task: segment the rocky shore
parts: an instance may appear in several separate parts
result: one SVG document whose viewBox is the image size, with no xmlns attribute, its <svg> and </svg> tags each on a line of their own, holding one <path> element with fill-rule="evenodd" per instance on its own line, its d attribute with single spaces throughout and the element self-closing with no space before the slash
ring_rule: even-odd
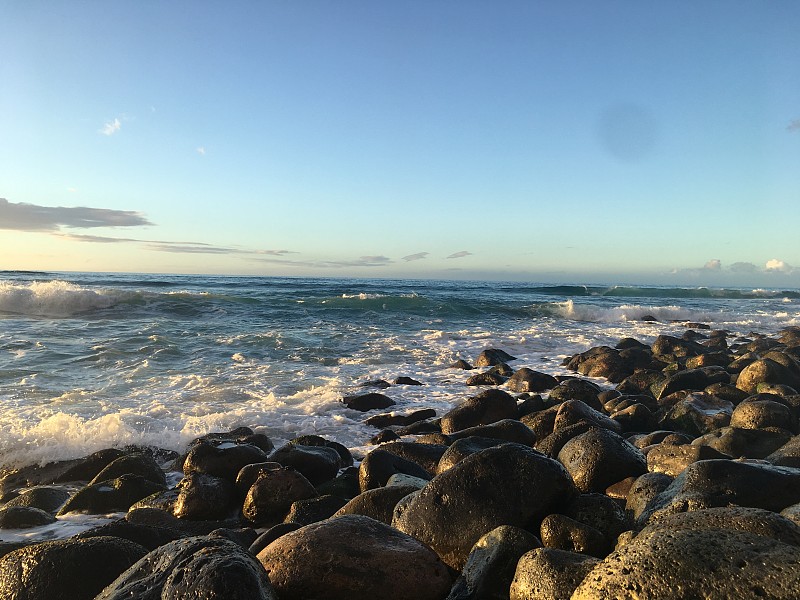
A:
<svg viewBox="0 0 800 600">
<path fill-rule="evenodd" d="M 79 459 L 0 473 L 0 532 L 43 526 L 71 513 L 125 513 L 125 517 L 66 539 L 33 543 L 0 542 L 0 600 L 91 600 L 213 598 L 232 600 L 359 599 L 419 600 L 609 598 L 800 598 L 800 328 L 741 338 L 691 322 L 682 337 L 659 335 L 650 346 L 629 337 L 573 356 L 564 363 L 576 375 L 557 378 L 521 364 L 501 349 L 487 349 L 470 364 L 463 359 L 452 367 L 465 370 L 465 400 L 445 414 L 392 412 L 392 385 L 425 385 L 410 379 L 369 382 L 376 390 L 342 398 L 345 409 L 359 411 L 375 430 L 371 452 L 359 457 L 333 440 L 304 435 L 277 449 L 269 438 L 247 427 L 197 438 L 182 455 L 150 447 L 112 448 Z M 183 476 L 175 486 L 166 475 L 179 471 Z"/>
</svg>

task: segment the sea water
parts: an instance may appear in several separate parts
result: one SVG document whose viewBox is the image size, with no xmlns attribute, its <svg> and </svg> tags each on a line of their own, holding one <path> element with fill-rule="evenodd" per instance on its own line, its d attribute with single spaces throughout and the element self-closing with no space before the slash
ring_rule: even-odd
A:
<svg viewBox="0 0 800 600">
<path fill-rule="evenodd" d="M 358 457 L 367 451 L 367 441 L 378 431 L 364 424 L 366 414 L 347 409 L 340 401 L 344 395 L 371 391 L 362 384 L 405 376 L 418 380 L 422 386 L 394 385 L 382 391 L 398 404 L 392 409 L 401 413 L 432 407 L 439 415 L 478 390 L 464 385 L 469 373 L 449 367 L 459 357 L 471 363 L 484 348 L 500 348 L 517 357 L 513 368 L 524 366 L 555 375 L 568 373 L 561 365 L 565 357 L 630 335 L 648 344 L 660 333 L 682 335 L 688 322 L 701 322 L 736 335 L 773 334 L 785 326 L 800 324 L 799 290 L 763 290 L 612 286 L 572 286 L 520 283 L 341 279 L 0 272 L 0 470 L 80 457 L 104 448 L 138 444 L 182 451 L 193 437 L 246 425 L 269 436 L 277 446 L 299 435 L 317 434 L 344 444 Z M 63 537 L 104 521 L 104 517 L 71 515 L 52 525 L 30 530 L 0 531 L 0 541 Z"/>
</svg>

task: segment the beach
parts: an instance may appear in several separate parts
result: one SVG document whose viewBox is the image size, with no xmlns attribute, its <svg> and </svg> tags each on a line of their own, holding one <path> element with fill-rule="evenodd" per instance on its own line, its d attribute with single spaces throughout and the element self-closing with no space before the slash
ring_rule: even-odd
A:
<svg viewBox="0 0 800 600">
<path fill-rule="evenodd" d="M 413 281 L 9 272 L 0 275 L 0 516 L 0 547 L 8 551 L 0 570 L 24 564 L 38 552 L 107 552 L 119 562 L 75 597 L 120 598 L 138 585 L 130 571 L 149 551 L 194 558 L 205 551 L 241 567 L 244 597 L 429 597 L 434 598 L 657 597 L 669 587 L 676 596 L 791 597 L 798 585 L 800 473 L 797 445 L 800 375 L 800 294 L 799 290 L 495 282 Z M 169 572 L 148 575 L 148 594 L 163 589 Z M 357 565 L 351 578 L 332 578 L 338 560 Z M 197 585 L 223 585 L 198 563 Z M 643 566 L 670 562 L 676 565 L 646 574 Z M 338 559 L 320 559 L 324 548 Z"/>
</svg>

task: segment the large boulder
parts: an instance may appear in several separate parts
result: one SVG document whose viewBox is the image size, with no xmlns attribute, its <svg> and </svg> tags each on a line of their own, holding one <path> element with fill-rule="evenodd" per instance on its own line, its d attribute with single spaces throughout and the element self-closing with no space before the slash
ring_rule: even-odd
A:
<svg viewBox="0 0 800 600">
<path fill-rule="evenodd" d="M 303 474 L 314 486 L 335 478 L 341 465 L 341 459 L 339 454 L 334 448 L 323 446 L 311 446 L 289 443 L 277 450 L 270 456 L 270 460 L 278 463 L 286 467 L 291 467 Z"/>
<path fill-rule="evenodd" d="M 127 511 L 135 502 L 165 489 L 164 485 L 158 484 L 138 475 L 123 475 L 114 479 L 92 484 L 81 489 L 66 502 L 58 514 L 63 515 L 72 512 L 80 512 L 92 514 L 101 514 L 113 512 Z"/>
<path fill-rule="evenodd" d="M 410 494 L 415 492 L 419 489 L 415 486 L 402 485 L 396 486 L 381 487 L 365 491 L 350 500 L 333 515 L 340 516 L 348 514 L 356 514 L 363 515 L 387 524 L 391 524 L 395 507 L 400 500 Z"/>
<path fill-rule="evenodd" d="M 384 486 L 392 475 L 400 473 L 427 480 L 431 477 L 429 473 L 416 463 L 386 451 L 379 449 L 371 452 L 363 459 L 359 468 L 359 484 L 362 492 Z"/>
<path fill-rule="evenodd" d="M 91 600 L 119 575 L 147 553 L 146 549 L 135 543 L 115 537 L 97 537 L 89 539 L 49 541 L 27 546 L 11 552 L 0 558 L 0 597 L 4 600 L 51 600 L 57 598 L 73 600 Z"/>
<path fill-rule="evenodd" d="M 231 512 L 236 498 L 234 484 L 229 480 L 201 473 L 192 472 L 185 476 L 178 486 L 179 492 L 173 507 L 173 513 L 178 518 L 194 520 L 210 520 L 223 519 Z"/>
<path fill-rule="evenodd" d="M 572 499 L 577 493 L 571 478 L 562 465 L 530 448 L 516 444 L 505 444 L 473 454 L 433 479 L 400 510 L 395 513 L 394 526 L 431 546 L 446 563 L 458 571 L 462 568 L 472 547 L 484 534 L 501 525 L 512 525 L 525 528 L 538 527 L 542 519 L 556 508 Z"/>
<path fill-rule="evenodd" d="M 758 385 L 761 383 L 780 384 L 789 386 L 796 389 L 800 389 L 800 377 L 791 367 L 791 362 L 788 366 L 770 358 L 765 357 L 752 363 L 744 368 L 739 374 L 736 384 L 738 388 L 750 394 L 755 394 L 758 390 Z M 780 359 L 777 355 L 772 357 Z"/>
<path fill-rule="evenodd" d="M 300 473 L 288 467 L 262 472 L 250 488 L 245 498 L 242 509 L 243 516 L 258 526 L 273 525 L 281 522 L 295 501 L 317 497 L 318 493 L 312 484 Z"/>
<path fill-rule="evenodd" d="M 516 400 L 509 394 L 501 390 L 491 389 L 469 398 L 453 409 L 447 412 L 441 419 L 442 433 L 449 434 L 464 429 L 481 425 L 487 425 L 505 419 L 512 419 L 518 417 Z"/>
<path fill-rule="evenodd" d="M 193 446 L 186 457 L 182 467 L 185 474 L 196 472 L 222 478 L 234 482 L 240 470 L 245 466 L 249 464 L 267 462 L 268 454 L 262 449 L 254 445 L 245 443 L 237 444 L 231 443 L 216 445 L 210 442 L 200 442 Z"/>
<path fill-rule="evenodd" d="M 451 577 L 448 569 L 428 547 L 412 537 L 368 517 L 357 515 L 345 515 L 307 526 L 281 536 L 257 554 L 281 600 L 305 600 L 311 598 L 325 598 L 329 600 L 440 600 L 446 596 L 451 585 Z"/>
<path fill-rule="evenodd" d="M 514 373 L 506 383 L 508 390 L 519 393 L 528 392 L 541 392 L 552 388 L 558 385 L 558 381 L 551 375 L 536 371 L 526 367 L 522 367 Z"/>
<path fill-rule="evenodd" d="M 742 598 L 765 597 L 779 599 L 796 598 L 800 583 L 800 548 L 748 532 L 725 529 L 661 529 L 641 534 L 602 561 L 585 577 L 572 596 L 572 600 L 579 600 L 635 597 L 684 599 L 707 598 Z"/>
<path fill-rule="evenodd" d="M 698 436 L 729 425 L 734 406 L 731 402 L 703 393 L 691 393 L 682 395 L 678 391 L 676 401 L 661 419 L 659 424 L 661 428 L 685 432 L 692 436 Z"/>
<path fill-rule="evenodd" d="M 518 562 L 510 590 L 510 600 L 569 600 L 573 592 L 585 577 L 598 563 L 598 559 L 582 554 L 551 548 L 537 548 L 523 555 Z"/>
<path fill-rule="evenodd" d="M 173 541 L 148 554 L 122 574 L 98 596 L 95 600 L 125 600 L 134 598 L 138 600 L 196 599 L 254 600 L 277 600 L 266 573 L 257 560 L 240 545 L 221 537 L 192 537 Z"/>
<path fill-rule="evenodd" d="M 150 453 L 142 452 L 137 452 L 118 457 L 102 469 L 90 482 L 90 484 L 112 479 L 128 474 L 139 475 L 155 483 L 162 485 L 166 485 L 166 479 L 164 471 L 163 471 Z"/>
<path fill-rule="evenodd" d="M 609 486 L 628 477 L 641 475 L 648 471 L 646 460 L 640 450 L 612 431 L 604 429 L 590 429 L 590 430 L 569 440 L 558 454 L 558 459 L 566 468 L 578 488 L 583 492 L 602 492 Z"/>
</svg>

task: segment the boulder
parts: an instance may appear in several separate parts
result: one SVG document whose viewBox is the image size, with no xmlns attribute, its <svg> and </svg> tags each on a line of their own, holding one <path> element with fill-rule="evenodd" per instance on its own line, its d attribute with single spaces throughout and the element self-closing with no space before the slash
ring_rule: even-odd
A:
<svg viewBox="0 0 800 600">
<path fill-rule="evenodd" d="M 777 466 L 782 466 L 800 468 L 800 434 L 792 438 L 782 446 L 766 457 L 765 460 Z"/>
<path fill-rule="evenodd" d="M 595 493 L 579 495 L 560 512 L 580 523 L 588 525 L 601 532 L 611 544 L 622 532 L 632 529 L 633 524 L 628 517 L 620 503 L 614 500 L 605 494 Z"/>
<path fill-rule="evenodd" d="M 64 504 L 71 494 L 64 488 L 52 486 L 38 486 L 24 490 L 21 490 L 19 495 L 5 503 L 3 507 L 21 506 L 37 508 L 53 514 Z"/>
<path fill-rule="evenodd" d="M 784 404 L 770 400 L 755 400 L 746 400 L 738 404 L 733 411 L 730 422 L 731 427 L 747 429 L 762 429 L 770 427 L 775 427 L 797 432 L 797 423 L 790 409 Z"/>
<path fill-rule="evenodd" d="M 508 390 L 519 393 L 528 392 L 539 392 L 548 390 L 558 385 L 558 381 L 553 376 L 541 372 L 535 371 L 527 367 L 522 367 L 514 373 L 506 383 Z"/>
<path fill-rule="evenodd" d="M 605 429 L 591 429 L 586 432 L 573 438 L 566 443 L 558 454 L 558 459 L 567 469 L 579 490 L 583 492 L 603 492 L 608 486 L 627 477 L 640 475 L 647 472 L 646 460 L 641 451 L 615 433 Z"/>
<path fill-rule="evenodd" d="M 581 379 L 567 379 L 551 390 L 547 401 L 550 406 L 572 399 L 581 401 L 598 411 L 604 410 L 599 399 L 599 395 L 602 390 L 595 384 L 587 380 Z"/>
<path fill-rule="evenodd" d="M 715 383 L 720 383 L 729 381 L 730 375 L 720 367 L 716 369 L 703 368 L 690 369 L 676 372 L 657 384 L 652 388 L 654 395 L 658 400 L 678 391 L 688 390 L 693 391 L 700 391 Z"/>
<path fill-rule="evenodd" d="M 791 438 L 791 433 L 787 431 L 778 429 L 743 429 L 732 427 L 725 427 L 706 434 L 695 439 L 692 444 L 698 446 L 707 446 L 713 448 L 728 457 L 739 458 L 755 458 L 760 459 L 765 458 L 785 445 Z"/>
<path fill-rule="evenodd" d="M 281 600 L 303 600 L 311 598 L 324 598 L 330 600 L 440 600 L 446 596 L 452 583 L 449 570 L 429 548 L 414 538 L 368 517 L 357 515 L 345 515 L 310 525 L 284 535 L 259 552 L 258 557 Z"/>
<path fill-rule="evenodd" d="M 436 411 L 432 409 L 421 409 L 405 415 L 391 414 L 382 414 L 372 416 L 366 419 L 365 424 L 379 428 L 384 428 L 397 425 L 402 426 L 407 426 L 417 422 L 436 417 Z"/>
<path fill-rule="evenodd" d="M 140 545 L 149 551 L 153 550 L 170 542 L 188 536 L 185 532 L 166 526 L 157 526 L 130 522 L 125 519 L 119 519 L 81 532 L 73 537 L 73 539 L 84 539 L 107 536 L 125 539 Z"/>
<path fill-rule="evenodd" d="M 468 386 L 499 386 L 506 382 L 507 378 L 500 372 L 491 370 L 486 372 L 473 375 L 468 378 L 465 383 Z"/>
<path fill-rule="evenodd" d="M 483 425 L 467 428 L 456 432 L 449 435 L 450 440 L 455 441 L 469 437 L 477 436 L 478 437 L 490 438 L 532 446 L 536 440 L 536 436 L 526 425 L 519 421 L 514 419 L 504 419 L 487 425 Z"/>
<path fill-rule="evenodd" d="M 259 526 L 272 525 L 282 521 L 294 502 L 300 500 L 316 497 L 318 493 L 312 484 L 300 473 L 288 467 L 276 470 L 263 472 L 249 490 L 244 501 L 242 512 L 245 518 Z"/>
<path fill-rule="evenodd" d="M 0 529 L 23 529 L 55 523 L 56 519 L 52 514 L 37 508 L 25 506 L 2 506 L 0 509 Z"/>
<path fill-rule="evenodd" d="M 173 507 L 173 514 L 180 519 L 199 520 L 215 520 L 225 518 L 233 508 L 235 499 L 234 484 L 230 481 L 222 478 L 196 472 L 186 475 L 178 486 L 179 493 Z"/>
<path fill-rule="evenodd" d="M 124 475 L 115 479 L 101 482 L 86 486 L 74 494 L 64 505 L 59 512 L 58 516 L 73 512 L 80 512 L 92 514 L 101 514 L 126 511 L 136 502 L 157 492 L 164 490 L 165 486 L 153 482 L 138 475 Z"/>
<path fill-rule="evenodd" d="M 750 394 L 757 393 L 758 384 L 765 383 L 786 385 L 796 389 L 800 389 L 800 376 L 792 369 L 788 366 L 770 358 L 762 358 L 745 367 L 739 374 L 736 384 L 738 388 Z M 781 358 L 775 356 L 773 358 Z"/>
<path fill-rule="evenodd" d="M 58 598 L 73 600 L 92 600 L 120 574 L 147 554 L 145 548 L 130 541 L 112 537 L 97 537 L 89 539 L 73 539 L 43 542 L 27 546 L 13 551 L 0 558 L 0 598 L 7 600 L 48 600 Z"/>
<path fill-rule="evenodd" d="M 437 475 L 449 469 L 454 466 L 462 460 L 471 455 L 488 448 L 501 445 L 505 441 L 494 438 L 489 438 L 474 436 L 458 439 L 450 445 L 440 459 L 436 469 Z"/>
<path fill-rule="evenodd" d="M 107 480 L 114 479 L 123 475 L 129 474 L 138 475 L 155 483 L 165 486 L 166 482 L 165 473 L 156 462 L 151 454 L 143 452 L 138 452 L 122 456 L 114 460 L 103 468 L 89 483 L 92 484 Z"/>
<path fill-rule="evenodd" d="M 490 424 L 505 419 L 512 419 L 518 417 L 516 400 L 509 394 L 501 390 L 491 389 L 469 398 L 453 409 L 447 412 L 441 419 L 441 428 L 443 433 L 448 434 L 471 427 Z"/>
<path fill-rule="evenodd" d="M 395 527 L 431 546 L 444 562 L 458 570 L 462 568 L 471 549 L 480 537 L 500 525 L 512 525 L 525 528 L 538 527 L 541 520 L 555 508 L 571 500 L 576 494 L 574 484 L 563 466 L 528 447 L 516 444 L 506 444 L 473 454 L 434 478 L 403 507 L 398 505 L 393 523 Z"/>
<path fill-rule="evenodd" d="M 665 429 L 672 429 L 687 433 L 692 436 L 702 435 L 711 431 L 728 425 L 733 411 L 733 403 L 702 393 L 691 393 L 678 400 L 666 413 L 660 421 L 659 426 Z"/>
<path fill-rule="evenodd" d="M 430 479 L 431 475 L 418 464 L 381 449 L 377 449 L 371 452 L 363 459 L 359 468 L 359 484 L 362 492 L 384 486 L 392 474 L 401 473 L 424 479 Z"/>
<path fill-rule="evenodd" d="M 659 335 L 652 344 L 651 348 L 654 355 L 672 355 L 676 357 L 690 357 L 705 353 L 708 350 L 698 343 L 690 340 L 687 340 L 667 335 Z"/>
<path fill-rule="evenodd" d="M 122 574 L 94 600 L 155 600 L 201 598 L 217 598 L 229 600 L 278 600 L 276 595 L 263 568 L 253 556 L 238 544 L 221 537 L 192 537 L 174 541 L 159 548 L 144 557 Z"/>
<path fill-rule="evenodd" d="M 626 502 L 625 506 L 626 510 L 634 520 L 639 520 L 641 516 L 659 495 L 667 489 L 673 482 L 674 478 L 663 473 L 651 472 L 640 476 L 634 480 L 625 497 Z"/>
<path fill-rule="evenodd" d="M 474 363 L 476 367 L 492 366 L 511 361 L 517 358 L 500 349 L 489 348 L 489 349 L 483 350 Z"/>
<path fill-rule="evenodd" d="M 607 429 L 618 433 L 622 430 L 620 424 L 601 412 L 592 408 L 583 402 L 576 400 L 567 400 L 559 405 L 554 424 L 554 431 L 577 423 L 581 421 L 587 422 L 597 427 Z"/>
<path fill-rule="evenodd" d="M 361 412 L 365 412 L 376 409 L 384 409 L 395 405 L 394 401 L 386 395 L 374 392 L 365 394 L 346 396 L 340 400 L 347 408 Z"/>
<path fill-rule="evenodd" d="M 400 500 L 410 494 L 420 489 L 415 486 L 388 486 L 367 490 L 349 501 L 336 512 L 334 516 L 340 516 L 348 514 L 356 514 L 366 516 L 389 525 L 391 524 L 395 507 Z"/>
<path fill-rule="evenodd" d="M 600 558 L 605 557 L 611 550 L 611 545 L 608 539 L 597 529 L 560 514 L 550 514 L 542 522 L 540 528 L 540 537 L 544 546 L 588 555 Z"/>
<path fill-rule="evenodd" d="M 352 466 L 354 461 L 349 449 L 342 444 L 316 435 L 303 435 L 290 440 L 291 444 L 309 447 L 322 447 L 334 449 L 339 455 L 340 468 L 344 468 Z M 417 413 L 425 413 L 430 411 L 417 411 Z"/>
<path fill-rule="evenodd" d="M 675 478 L 690 464 L 700 460 L 723 459 L 731 457 L 707 445 L 688 445 L 657 444 L 651 447 L 647 454 L 647 467 L 650 472 L 663 473 Z"/>
<path fill-rule="evenodd" d="M 415 463 L 419 465 L 432 476 L 436 471 L 439 460 L 448 448 L 446 444 L 434 444 L 419 442 L 408 442 L 398 441 L 382 445 L 380 450 L 390 453 Z"/>
<path fill-rule="evenodd" d="M 270 457 L 270 461 L 276 462 L 284 466 L 293 468 L 304 475 L 314 486 L 335 478 L 341 466 L 340 456 L 336 449 L 324 446 L 310 446 L 288 443 L 273 453 Z"/>
<path fill-rule="evenodd" d="M 539 548 L 524 554 L 519 560 L 510 589 L 510 600 L 569 600 L 575 590 L 584 578 L 596 565 L 600 561 L 590 556 L 552 548 Z"/>
<path fill-rule="evenodd" d="M 248 464 L 268 462 L 268 454 L 260 448 L 254 445 L 244 443 L 240 444 L 230 443 L 225 443 L 221 445 L 216 445 L 209 442 L 202 442 L 194 445 L 186 456 L 183 465 L 183 472 L 188 475 L 195 472 L 222 478 L 234 482 L 240 470 Z"/>
<path fill-rule="evenodd" d="M 316 497 L 293 502 L 284 520 L 286 522 L 291 522 L 306 525 L 327 519 L 332 516 L 347 503 L 346 499 L 331 495 L 324 495 Z"/>
</svg>

